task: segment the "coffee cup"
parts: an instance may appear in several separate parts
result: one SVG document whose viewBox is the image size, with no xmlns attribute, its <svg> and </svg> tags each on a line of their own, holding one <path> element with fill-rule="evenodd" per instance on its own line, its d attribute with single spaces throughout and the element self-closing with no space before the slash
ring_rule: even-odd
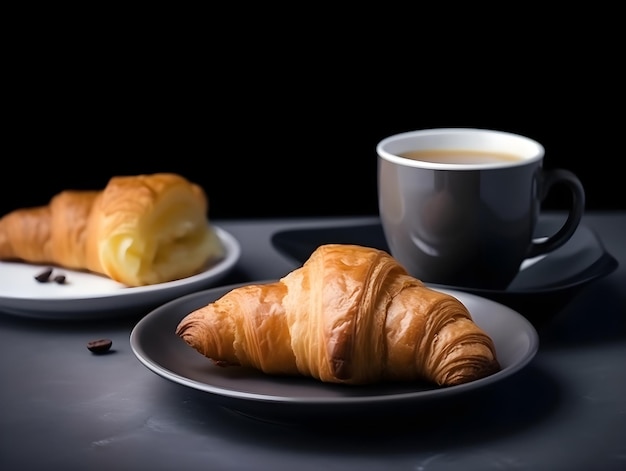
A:
<svg viewBox="0 0 626 471">
<path fill-rule="evenodd" d="M 412 275 L 428 283 L 459 287 L 504 290 L 515 277 L 525 259 L 547 254 L 565 244 L 575 232 L 584 213 L 585 195 L 582 183 L 572 171 L 563 168 L 547 169 L 543 168 L 545 149 L 539 142 L 525 136 L 496 130 L 467 128 L 441 128 L 417 130 L 389 136 L 377 143 L 378 179 L 378 206 L 383 231 L 391 253 Z M 540 239 L 535 238 L 534 233 L 544 199 L 555 185 L 563 185 L 571 194 L 570 205 L 561 227 L 554 233 Z"/>
</svg>

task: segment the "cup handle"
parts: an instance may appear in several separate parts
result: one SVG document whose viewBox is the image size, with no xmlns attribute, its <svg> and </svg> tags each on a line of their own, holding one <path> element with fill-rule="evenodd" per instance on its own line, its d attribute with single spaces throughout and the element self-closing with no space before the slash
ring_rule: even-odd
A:
<svg viewBox="0 0 626 471">
<path fill-rule="evenodd" d="M 544 240 L 540 242 L 533 241 L 529 248 L 527 257 L 530 258 L 550 252 L 564 245 L 572 236 L 576 230 L 582 218 L 585 207 L 585 194 L 583 186 L 581 182 L 575 174 L 568 170 L 562 169 L 543 170 L 543 177 L 541 183 L 541 200 L 545 199 L 551 188 L 556 184 L 565 184 L 571 192 L 572 198 L 567 219 L 558 231 Z"/>
</svg>

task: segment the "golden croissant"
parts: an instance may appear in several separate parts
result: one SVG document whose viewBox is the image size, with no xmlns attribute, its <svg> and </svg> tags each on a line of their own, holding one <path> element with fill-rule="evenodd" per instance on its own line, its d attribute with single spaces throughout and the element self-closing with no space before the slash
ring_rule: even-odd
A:
<svg viewBox="0 0 626 471">
<path fill-rule="evenodd" d="M 207 218 L 208 200 L 203 188 L 172 172 L 146 175 L 112 177 L 103 190 L 65 190 L 54 196 L 46 206 L 17 209 L 0 218 L 0 260 L 12 260 L 51 265 L 97 273 L 129 286 L 149 285 L 179 279 L 199 273 L 206 265 L 221 258 L 225 252 L 222 243 Z"/>
<path fill-rule="evenodd" d="M 276 282 L 247 285 L 234 288 L 213 302 L 185 315 L 176 327 L 176 334 L 197 351 L 221 366 L 238 365 L 255 368 L 268 374 L 309 376 L 328 383 L 367 384 L 385 381 L 427 381 L 442 386 L 459 385 L 490 375 L 500 369 L 493 340 L 473 320 L 466 307 L 454 296 L 429 288 L 412 276 L 387 252 L 357 245 L 328 244 L 318 247 L 304 264 Z"/>
</svg>

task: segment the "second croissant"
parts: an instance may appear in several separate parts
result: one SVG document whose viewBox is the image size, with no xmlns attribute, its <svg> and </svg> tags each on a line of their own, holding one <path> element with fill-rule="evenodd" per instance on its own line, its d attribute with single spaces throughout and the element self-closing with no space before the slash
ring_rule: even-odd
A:
<svg viewBox="0 0 626 471">
<path fill-rule="evenodd" d="M 19 208 L 0 218 L 0 260 L 16 260 L 30 263 L 47 264 L 97 273 L 129 286 L 143 286 L 175 280 L 199 273 L 205 266 L 223 258 L 224 248 L 213 227 L 208 222 L 208 199 L 202 187 L 177 174 L 167 173 L 112 177 L 103 190 L 65 190 L 52 197 L 47 205 L 30 208 Z"/>
<path fill-rule="evenodd" d="M 490 375 L 500 369 L 493 340 L 473 320 L 466 307 L 454 296 L 429 288 L 408 273 L 394 258 L 384 251 L 355 245 L 330 244 L 320 246 L 303 265 L 276 282 L 243 286 L 232 290 L 219 299 L 185 316 L 177 326 L 176 333 L 189 345 L 221 366 L 242 366 L 255 368 L 268 374 L 309 376 L 328 383 L 367 384 L 385 381 L 428 381 L 443 387 L 462 384 Z"/>
</svg>

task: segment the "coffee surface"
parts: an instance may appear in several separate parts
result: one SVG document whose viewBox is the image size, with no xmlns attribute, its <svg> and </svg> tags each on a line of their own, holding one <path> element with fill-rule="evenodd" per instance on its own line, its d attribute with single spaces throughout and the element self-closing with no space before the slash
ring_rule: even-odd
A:
<svg viewBox="0 0 626 471">
<path fill-rule="evenodd" d="M 511 163 L 523 160 L 520 156 L 513 154 L 501 152 L 463 149 L 432 149 L 428 150 L 413 150 L 398 154 L 402 157 L 414 160 L 437 163 L 466 164 L 478 164 L 501 163 L 506 162 Z"/>
</svg>

